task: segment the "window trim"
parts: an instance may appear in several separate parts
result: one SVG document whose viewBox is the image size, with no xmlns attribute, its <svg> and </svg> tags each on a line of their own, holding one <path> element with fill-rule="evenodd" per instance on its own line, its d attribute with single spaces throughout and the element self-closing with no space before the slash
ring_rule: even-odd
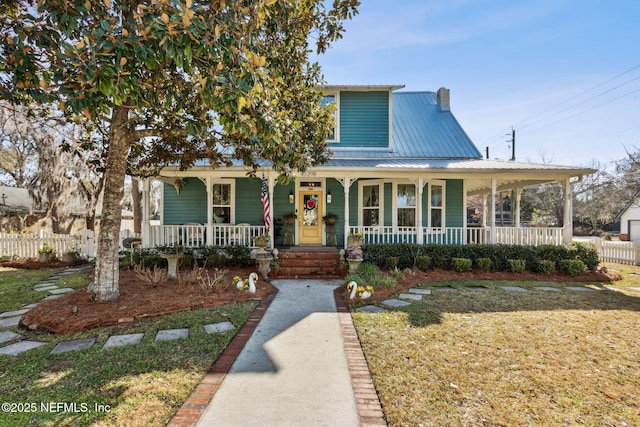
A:
<svg viewBox="0 0 640 427">
<path fill-rule="evenodd" d="M 366 180 L 362 181 L 358 181 L 358 227 L 364 227 L 363 222 L 363 213 L 364 208 L 363 203 L 363 186 L 377 186 L 379 191 L 378 196 L 379 201 L 378 210 L 379 211 L 378 218 L 378 225 L 374 226 L 365 226 L 368 227 L 383 227 L 385 223 L 384 220 L 384 194 L 385 180 Z"/>
<path fill-rule="evenodd" d="M 333 96 L 335 100 L 334 103 L 335 107 L 334 114 L 334 119 L 335 123 L 334 130 L 334 139 L 327 138 L 326 141 L 327 143 L 336 144 L 340 142 L 340 91 L 326 91 L 328 92 L 323 92 L 322 96 L 325 97 L 329 96 Z"/>
<path fill-rule="evenodd" d="M 433 229 L 433 228 L 446 229 L 446 181 L 442 180 L 430 180 L 428 183 L 427 206 L 427 227 Z M 435 227 L 431 224 L 432 214 L 433 207 L 431 202 L 432 198 L 432 186 L 438 186 L 442 188 L 442 202 L 441 207 L 436 207 L 434 208 L 441 211 L 441 219 L 442 223 L 439 227 Z"/>
<path fill-rule="evenodd" d="M 236 223 L 235 214 L 235 209 L 236 203 L 235 199 L 236 195 L 235 190 L 235 180 L 231 179 L 220 179 L 212 182 L 210 192 L 211 190 L 211 204 L 209 208 L 211 210 L 212 220 L 214 215 L 213 210 L 217 207 L 228 206 L 230 209 L 230 223 L 219 223 L 225 225 L 233 225 Z M 214 189 L 216 185 L 229 185 L 230 196 L 229 205 L 217 205 L 213 203 L 214 195 Z M 215 221 L 212 223 L 215 225 Z"/>
<path fill-rule="evenodd" d="M 409 180 L 393 180 L 392 183 L 392 203 L 393 219 L 392 224 L 394 228 L 401 227 L 419 227 L 418 209 L 418 203 L 422 202 L 418 199 L 419 193 L 417 184 Z M 413 185 L 416 199 L 416 203 L 413 207 L 414 211 L 415 224 L 412 226 L 400 226 L 398 223 L 398 215 L 399 209 L 411 209 L 411 207 L 398 207 L 397 203 L 398 191 L 398 185 Z"/>
</svg>

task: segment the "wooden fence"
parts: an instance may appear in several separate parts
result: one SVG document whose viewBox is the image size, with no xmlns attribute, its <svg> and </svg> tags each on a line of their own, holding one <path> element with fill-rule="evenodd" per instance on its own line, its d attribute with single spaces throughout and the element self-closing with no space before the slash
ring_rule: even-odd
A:
<svg viewBox="0 0 640 427">
<path fill-rule="evenodd" d="M 593 241 L 599 251 L 600 261 L 631 265 L 640 265 L 640 241 L 631 242 L 621 241 L 609 241 L 598 239 Z"/>
<path fill-rule="evenodd" d="M 65 235 L 57 234 L 41 231 L 37 233 L 22 233 L 18 234 L 6 233 L 0 233 L 0 256 L 16 257 L 21 258 L 34 258 L 38 257 L 38 251 L 46 244 L 54 248 L 56 255 L 60 257 L 67 252 L 77 252 L 82 258 L 91 258 L 95 257 L 95 235 L 93 231 L 89 230 L 84 230 L 73 235 Z"/>
</svg>

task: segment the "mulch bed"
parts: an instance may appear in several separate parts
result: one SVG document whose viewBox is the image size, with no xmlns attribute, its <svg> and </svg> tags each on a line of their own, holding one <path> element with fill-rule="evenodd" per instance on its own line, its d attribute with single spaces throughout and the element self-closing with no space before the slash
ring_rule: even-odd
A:
<svg viewBox="0 0 640 427">
<path fill-rule="evenodd" d="M 92 296 L 85 287 L 52 300 L 43 301 L 24 315 L 21 323 L 23 327 L 36 332 L 64 334 L 73 333 L 99 327 L 130 323 L 140 318 L 170 314 L 176 312 L 204 307 L 262 299 L 277 289 L 264 280 L 258 280 L 255 294 L 237 290 L 234 284 L 229 280 L 228 284 L 213 291 L 206 291 L 197 283 L 181 284 L 176 281 L 164 281 L 155 286 L 141 281 L 131 269 L 121 268 L 119 282 L 120 296 L 117 300 L 105 303 L 98 303 L 92 300 Z M 236 275 L 245 278 L 256 268 L 228 269 L 226 274 L 231 280 Z"/>
<path fill-rule="evenodd" d="M 132 269 L 122 268 L 120 272 L 120 297 L 115 301 L 104 303 L 95 302 L 85 288 L 66 294 L 59 298 L 41 302 L 23 317 L 22 326 L 36 332 L 65 334 L 78 332 L 94 328 L 134 322 L 138 318 L 164 315 L 176 312 L 210 306 L 254 300 L 260 300 L 277 289 L 267 281 L 259 280 L 255 294 L 237 290 L 231 280 L 225 287 L 216 289 L 215 294 L 211 291 L 205 291 L 198 283 L 180 284 L 175 281 L 165 281 L 154 287 L 140 280 Z M 546 275 L 529 272 L 518 274 L 503 272 L 488 272 L 476 271 L 464 273 L 458 273 L 448 270 L 434 270 L 425 272 L 415 269 L 409 272 L 392 288 L 377 287 L 374 294 L 367 302 L 382 300 L 419 284 L 458 280 L 526 280 L 571 282 L 605 282 L 613 280 L 613 276 L 600 271 L 588 272 L 576 277 L 570 277 L 559 273 Z M 1 265 L 24 268 L 63 267 L 70 264 L 54 263 L 44 265 L 35 260 L 7 261 Z M 237 275 L 246 279 L 254 267 L 227 269 L 227 276 L 231 278 Z M 348 304 L 357 304 L 364 302 L 357 299 L 351 301 L 345 285 L 340 293 Z"/>
</svg>

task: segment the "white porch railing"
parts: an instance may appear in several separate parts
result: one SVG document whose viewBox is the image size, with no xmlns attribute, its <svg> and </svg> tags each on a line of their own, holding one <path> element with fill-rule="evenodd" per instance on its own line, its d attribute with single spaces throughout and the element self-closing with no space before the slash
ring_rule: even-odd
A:
<svg viewBox="0 0 640 427">
<path fill-rule="evenodd" d="M 195 225 L 187 224 L 185 225 L 167 225 L 151 226 L 149 244 L 151 247 L 158 246 L 174 246 L 179 245 L 189 247 L 198 247 L 208 245 L 222 246 L 233 245 L 241 245 L 250 247 L 254 247 L 253 238 L 266 232 L 265 226 L 255 226 L 247 224 L 229 225 L 222 225 L 218 224 L 208 225 Z M 211 235 L 211 239 L 207 238 Z"/>
<path fill-rule="evenodd" d="M 6 256 L 22 258 L 34 258 L 38 257 L 38 250 L 45 244 L 54 248 L 55 252 L 59 257 L 66 252 L 77 252 L 82 258 L 93 258 L 95 255 L 95 233 L 88 229 L 73 235 L 64 235 L 41 231 L 37 233 L 22 233 L 18 234 L 6 233 L 0 233 L 0 256 Z"/>
<path fill-rule="evenodd" d="M 451 227 L 439 228 L 421 227 L 422 243 L 453 244 L 487 244 L 491 242 L 491 229 L 487 227 Z M 496 243 L 524 245 L 561 245 L 563 241 L 563 229 L 558 227 L 542 228 L 536 228 L 496 227 Z M 368 244 L 383 243 L 417 243 L 417 227 L 367 226 L 351 226 L 349 232 L 361 232 L 364 237 L 364 242 Z"/>
</svg>

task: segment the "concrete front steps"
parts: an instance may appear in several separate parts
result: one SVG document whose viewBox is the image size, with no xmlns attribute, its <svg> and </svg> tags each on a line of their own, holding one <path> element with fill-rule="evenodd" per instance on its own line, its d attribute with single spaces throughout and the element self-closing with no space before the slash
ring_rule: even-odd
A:
<svg viewBox="0 0 640 427">
<path fill-rule="evenodd" d="M 279 266 L 277 276 L 270 273 L 270 277 L 277 279 L 337 279 L 341 278 L 340 269 L 340 258 L 339 249 L 332 247 L 313 247 L 298 246 L 278 250 Z"/>
</svg>

